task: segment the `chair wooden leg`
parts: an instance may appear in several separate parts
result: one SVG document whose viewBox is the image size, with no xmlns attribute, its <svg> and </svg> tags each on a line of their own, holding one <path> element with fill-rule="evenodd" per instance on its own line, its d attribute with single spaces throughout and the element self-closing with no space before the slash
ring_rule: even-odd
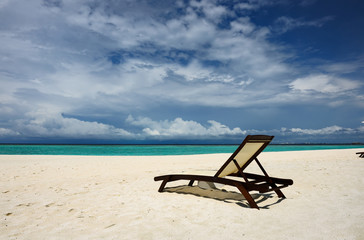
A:
<svg viewBox="0 0 364 240">
<path fill-rule="evenodd" d="M 165 186 L 168 181 L 169 181 L 170 177 L 166 177 L 161 184 L 159 189 L 158 192 L 163 192 Z"/>
<path fill-rule="evenodd" d="M 259 210 L 259 208 L 256 203 L 252 197 L 248 192 L 243 186 L 239 184 L 235 184 L 235 185 L 243 195 L 245 197 L 249 204 L 251 208 L 255 208 Z"/>
<path fill-rule="evenodd" d="M 286 198 L 284 194 L 283 195 L 282 191 L 279 190 L 281 189 L 276 189 L 278 190 L 274 190 L 280 199 L 281 198 Z"/>
<path fill-rule="evenodd" d="M 194 182 L 194 180 L 191 180 L 188 185 L 188 186 L 192 186 Z"/>
</svg>

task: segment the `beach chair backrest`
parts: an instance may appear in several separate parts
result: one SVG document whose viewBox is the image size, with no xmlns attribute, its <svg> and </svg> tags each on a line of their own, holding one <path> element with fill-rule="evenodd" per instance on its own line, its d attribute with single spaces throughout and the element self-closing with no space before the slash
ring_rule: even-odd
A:
<svg viewBox="0 0 364 240">
<path fill-rule="evenodd" d="M 239 171 L 236 165 L 233 160 L 235 159 L 238 164 L 243 171 L 250 163 L 253 160 L 258 156 L 271 141 L 273 138 L 273 136 L 259 135 L 248 135 L 242 143 L 218 171 L 215 176 L 218 177 L 224 177 L 231 174 L 236 173 Z"/>
</svg>

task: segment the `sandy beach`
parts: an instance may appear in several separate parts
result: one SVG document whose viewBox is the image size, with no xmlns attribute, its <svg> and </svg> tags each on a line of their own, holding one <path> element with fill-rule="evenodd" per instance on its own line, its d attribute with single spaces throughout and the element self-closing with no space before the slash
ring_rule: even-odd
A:
<svg viewBox="0 0 364 240">
<path fill-rule="evenodd" d="M 263 194 L 253 194 L 261 210 L 250 209 L 243 197 L 235 189 L 215 190 L 202 190 L 198 186 L 186 187 L 187 182 L 183 181 L 168 184 L 165 192 L 161 193 L 157 191 L 160 184 L 152 179 L 156 176 L 171 173 L 203 171 L 216 171 L 231 154 L 192 155 L 188 156 L 142 156 L 138 157 L 122 156 L 54 156 L 0 155 L 0 239 L 202 239 L 322 239 L 339 240 L 364 239 L 364 159 L 358 157 L 355 153 L 364 149 L 350 149 L 348 150 L 331 150 L 288 152 L 263 152 L 259 159 L 271 176 L 293 179 L 294 184 L 282 190 L 287 198 L 281 201 L 274 193 Z M 249 171 L 258 171 L 254 166 Z"/>
</svg>

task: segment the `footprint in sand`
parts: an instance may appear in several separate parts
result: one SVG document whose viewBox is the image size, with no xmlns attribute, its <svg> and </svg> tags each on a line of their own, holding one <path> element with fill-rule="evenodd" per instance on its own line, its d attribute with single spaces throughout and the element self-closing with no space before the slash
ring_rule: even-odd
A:
<svg viewBox="0 0 364 240">
<path fill-rule="evenodd" d="M 110 228 L 116 225 L 117 224 L 112 224 L 106 227 L 105 228 L 105 229 Z"/>
<path fill-rule="evenodd" d="M 16 205 L 17 207 L 21 207 L 25 206 L 28 207 L 34 204 L 32 203 L 24 203 Z"/>
<path fill-rule="evenodd" d="M 48 203 L 50 204 L 46 204 L 45 207 L 49 207 L 55 204 L 56 203 Z"/>
</svg>

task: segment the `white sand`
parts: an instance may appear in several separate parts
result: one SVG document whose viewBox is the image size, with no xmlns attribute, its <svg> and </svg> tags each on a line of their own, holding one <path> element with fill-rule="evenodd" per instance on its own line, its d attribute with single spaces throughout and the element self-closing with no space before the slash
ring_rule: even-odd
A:
<svg viewBox="0 0 364 240">
<path fill-rule="evenodd" d="M 364 160 L 354 153 L 362 149 L 350 150 L 338 150 L 262 153 L 260 159 L 265 168 L 271 176 L 294 179 L 294 184 L 282 190 L 288 199 L 280 201 L 275 194 L 255 195 L 261 210 L 248 208 L 246 200 L 241 200 L 241 194 L 218 191 L 201 190 L 197 187 L 172 187 L 188 183 L 184 181 L 168 184 L 169 192 L 157 193 L 160 182 L 153 182 L 153 176 L 183 171 L 214 170 L 220 167 L 230 154 L 199 155 L 189 156 L 126 157 L 52 156 L 0 156 L 0 239 L 190 239 L 341 239 L 364 239 Z M 185 195 L 177 192 L 190 192 Z"/>
</svg>

